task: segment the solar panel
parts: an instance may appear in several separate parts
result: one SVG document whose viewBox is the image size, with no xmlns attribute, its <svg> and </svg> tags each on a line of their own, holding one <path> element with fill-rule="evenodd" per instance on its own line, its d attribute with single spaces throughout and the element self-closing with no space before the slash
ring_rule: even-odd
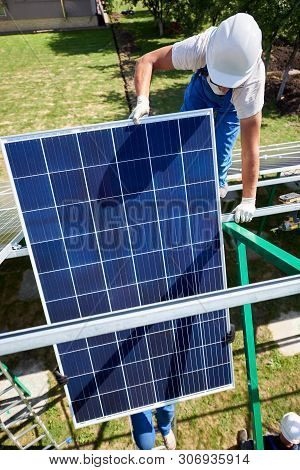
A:
<svg viewBox="0 0 300 470">
<path fill-rule="evenodd" d="M 28 247 L 48 322 L 57 322 L 140 306 L 159 303 L 221 289 L 226 286 L 222 233 L 221 228 L 212 111 L 206 110 L 147 118 L 137 127 L 129 121 L 9 138 L 4 141 L 4 150 L 14 185 Z M 69 379 L 67 391 L 76 427 L 95 423 L 172 402 L 232 388 L 233 382 L 231 349 L 225 340 L 229 320 L 227 310 L 216 312 L 61 344 L 55 348 L 60 366 Z"/>
<path fill-rule="evenodd" d="M 0 264 L 6 259 L 8 255 L 11 251 L 11 243 L 14 241 L 19 242 L 22 237 L 21 226 L 18 213 L 13 196 L 11 187 L 9 182 L 4 182 L 0 182 Z"/>
<path fill-rule="evenodd" d="M 275 173 L 281 173 L 282 175 L 299 173 L 300 169 L 300 142 L 288 142 L 290 143 L 276 144 L 265 146 L 261 146 L 259 150 L 260 152 L 259 159 L 260 157 L 260 175 L 265 175 Z M 228 181 L 233 180 L 241 175 L 242 168 L 241 163 L 242 162 L 240 150 L 234 150 L 232 157 L 232 165 L 228 172 Z"/>
</svg>

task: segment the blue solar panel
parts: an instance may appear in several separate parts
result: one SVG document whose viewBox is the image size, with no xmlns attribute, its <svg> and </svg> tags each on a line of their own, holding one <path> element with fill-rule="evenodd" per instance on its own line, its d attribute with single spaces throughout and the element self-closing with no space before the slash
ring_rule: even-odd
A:
<svg viewBox="0 0 300 470">
<path fill-rule="evenodd" d="M 225 271 L 217 189 L 216 160 L 214 148 L 211 111 L 199 111 L 146 119 L 142 125 L 135 126 L 127 121 L 82 129 L 7 138 L 4 143 L 6 159 L 10 168 L 29 249 L 48 322 L 57 322 L 176 299 L 225 288 Z M 231 351 L 225 340 L 228 323 L 228 311 L 215 312 L 58 345 L 56 352 L 63 372 L 70 377 L 68 393 L 76 427 L 124 415 L 171 401 L 181 400 L 233 387 Z"/>
</svg>

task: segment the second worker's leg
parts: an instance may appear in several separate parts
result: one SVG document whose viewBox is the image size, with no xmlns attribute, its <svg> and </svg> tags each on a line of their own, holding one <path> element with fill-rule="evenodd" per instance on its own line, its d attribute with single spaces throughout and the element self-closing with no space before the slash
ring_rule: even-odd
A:
<svg viewBox="0 0 300 470">
<path fill-rule="evenodd" d="M 135 414 L 131 416 L 131 420 L 133 429 L 133 434 L 137 447 L 141 450 L 150 450 L 154 448 L 155 442 L 155 432 L 152 420 L 152 410 L 147 410 L 147 411 Z"/>
<path fill-rule="evenodd" d="M 173 432 L 171 428 L 172 426 L 172 421 L 174 417 L 175 413 L 175 407 L 172 403 L 171 405 L 167 405 L 156 410 L 156 414 L 158 427 L 163 437 L 165 446 L 168 450 L 172 450 L 176 448 L 176 440 Z"/>
</svg>

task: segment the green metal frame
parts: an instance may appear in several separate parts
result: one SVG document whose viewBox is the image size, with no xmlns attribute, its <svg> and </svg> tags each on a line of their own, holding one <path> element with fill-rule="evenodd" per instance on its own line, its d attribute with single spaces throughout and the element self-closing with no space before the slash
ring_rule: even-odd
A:
<svg viewBox="0 0 300 470">
<path fill-rule="evenodd" d="M 299 274 L 300 270 L 300 259 L 279 248 L 266 240 L 233 222 L 227 222 L 223 224 L 223 230 L 232 237 L 236 241 L 238 273 L 238 278 L 241 285 L 245 285 L 249 284 L 247 256 L 246 245 L 269 262 L 285 273 L 290 275 Z M 244 348 L 245 350 L 249 397 L 252 420 L 253 432 L 254 448 L 260 450 L 264 450 L 263 440 L 260 403 L 257 368 L 256 363 L 255 342 L 252 311 L 251 304 L 244 304 L 241 310 L 244 339 Z"/>
<path fill-rule="evenodd" d="M 225 222 L 223 225 L 223 230 L 230 235 L 236 240 L 243 243 L 265 259 L 267 261 L 275 266 L 280 270 L 286 274 L 291 275 L 299 274 L 300 270 L 300 259 L 294 256 L 282 249 L 253 233 L 241 226 L 233 222 Z"/>
</svg>

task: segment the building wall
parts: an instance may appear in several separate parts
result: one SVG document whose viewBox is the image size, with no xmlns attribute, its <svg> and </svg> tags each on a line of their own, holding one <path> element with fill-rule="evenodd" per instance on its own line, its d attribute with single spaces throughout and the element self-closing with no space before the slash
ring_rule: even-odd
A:
<svg viewBox="0 0 300 470">
<path fill-rule="evenodd" d="M 63 18 L 63 12 L 61 4 L 61 0 L 6 0 L 6 4 L 9 12 L 15 20 L 51 18 Z M 68 17 L 81 17 L 94 15 L 96 10 L 96 4 L 95 0 L 64 0 L 65 10 Z M 9 15 L 6 17 L 9 22 Z"/>
<path fill-rule="evenodd" d="M 63 18 L 47 18 L 31 20 L 18 20 L 14 22 L 10 21 L 1 21 L 0 17 L 0 34 L 21 32 L 41 31 L 64 30 L 82 28 L 93 28 L 98 27 L 98 21 L 95 15 L 91 17 L 77 17 L 69 18 L 66 20 Z"/>
<path fill-rule="evenodd" d="M 96 0 L 64 0 L 64 5 L 66 14 L 66 18 L 64 17 L 61 0 L 6 0 L 7 12 L 7 16 L 0 16 L 0 33 L 15 32 L 19 30 L 24 31 L 47 30 L 81 28 L 96 27 L 98 23 L 96 15 Z"/>
</svg>

